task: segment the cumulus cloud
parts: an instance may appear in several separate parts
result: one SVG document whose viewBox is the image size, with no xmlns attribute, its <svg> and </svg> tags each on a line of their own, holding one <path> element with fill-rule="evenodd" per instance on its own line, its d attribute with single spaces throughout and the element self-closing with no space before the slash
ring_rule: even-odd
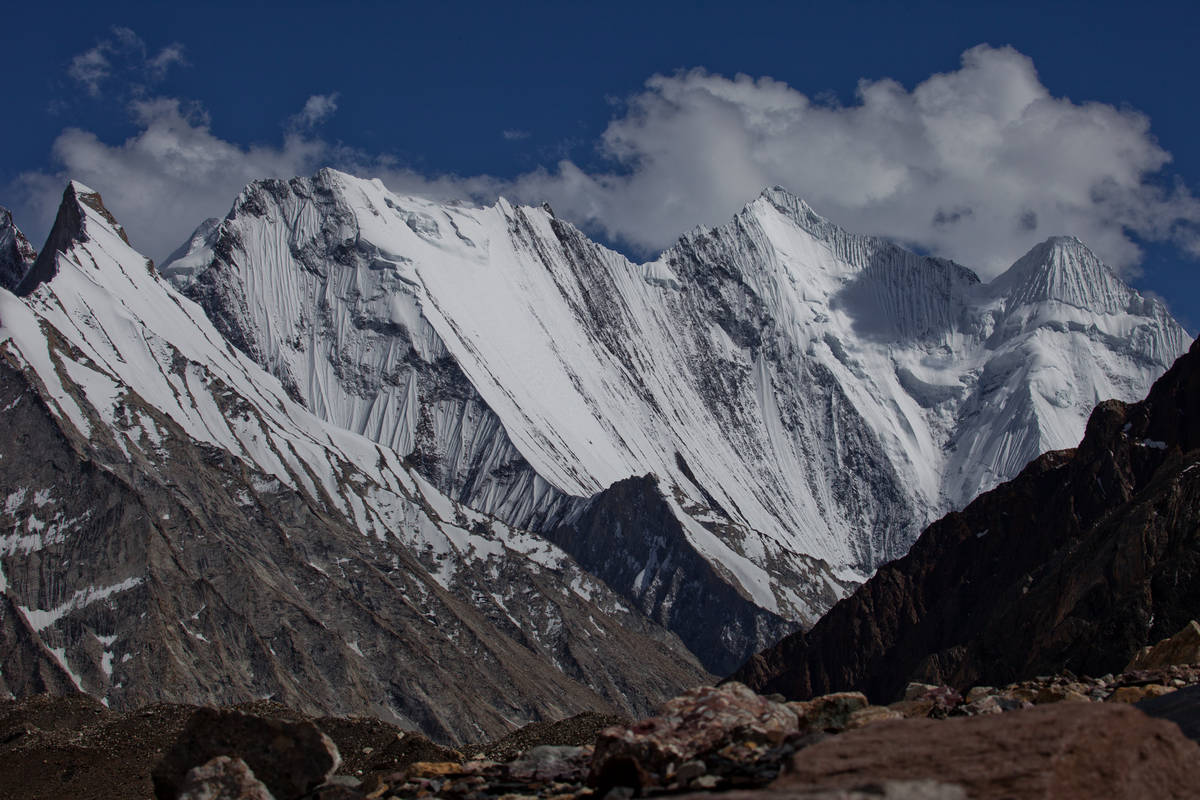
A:
<svg viewBox="0 0 1200 800">
<path fill-rule="evenodd" d="M 508 141 L 518 141 L 528 138 L 531 134 L 527 131 L 518 129 L 506 129 L 502 131 L 502 137 Z"/>
<path fill-rule="evenodd" d="M 1196 253 L 1200 205 L 1183 186 L 1165 187 L 1155 180 L 1170 158 L 1150 133 L 1148 119 L 1136 111 L 1054 97 L 1040 81 L 1031 59 L 1014 50 L 981 45 L 965 52 L 958 70 L 932 76 L 909 91 L 892 79 L 861 80 L 852 106 L 816 100 L 773 78 L 726 77 L 699 70 L 652 77 L 603 134 L 599 147 L 616 164 L 611 171 L 589 174 L 570 161 L 520 178 L 512 190 L 524 200 L 548 199 L 562 215 L 582 221 L 645 252 L 663 248 L 690 226 L 722 222 L 766 186 L 780 184 L 805 198 L 819 212 L 850 229 L 887 236 L 965 263 L 990 276 L 999 272 L 1035 243 L 1055 234 L 1076 234 L 1116 267 L 1131 267 L 1141 258 L 1135 239 L 1172 240 Z"/>
<path fill-rule="evenodd" d="M 315 127 L 330 117 L 337 110 L 339 94 L 335 93 L 319 95 L 313 95 L 309 97 L 301 111 L 290 119 L 290 124 L 293 128 L 306 130 Z"/>
<path fill-rule="evenodd" d="M 1149 119 L 1134 110 L 1056 97 L 1042 84 L 1030 59 L 1012 49 L 981 45 L 965 52 L 957 70 L 931 76 L 910 90 L 890 79 L 862 80 L 852 105 L 809 96 L 771 77 L 723 76 L 700 70 L 653 76 L 609 124 L 596 145 L 611 167 L 590 172 L 569 160 L 510 179 L 421 174 L 385 156 L 367 154 L 321 139 L 312 129 L 337 109 L 338 94 L 313 95 L 287 123 L 281 144 L 244 147 L 214 135 L 203 112 L 170 99 L 140 100 L 131 105 L 140 131 L 123 144 L 109 145 L 85 130 L 67 129 L 52 150 L 60 170 L 23 175 L 19 184 L 34 222 L 47 224 L 68 175 L 98 188 L 138 245 L 157 258 L 172 250 L 203 218 L 223 214 L 243 184 L 258 178 L 304 175 L 325 164 L 381 179 L 396 191 L 446 199 L 490 200 L 500 193 L 529 204 L 550 201 L 558 213 L 644 256 L 669 245 L 682 233 L 698 224 L 715 225 L 727 220 L 766 186 L 780 184 L 805 198 L 820 213 L 853 231 L 880 235 L 959 261 L 990 278 L 1048 235 L 1076 234 L 1116 268 L 1137 268 L 1140 241 L 1170 241 L 1200 256 L 1200 205 L 1187 188 L 1162 176 L 1171 158 L 1150 133 Z"/>
<path fill-rule="evenodd" d="M 77 82 L 93 97 L 100 97 L 105 83 L 118 75 L 124 78 L 123 88 L 130 88 L 134 94 L 144 92 L 146 84 L 162 81 L 171 66 L 186 64 L 183 45 L 176 43 L 170 44 L 151 56 L 145 43 L 130 27 L 114 26 L 105 37 L 101 39 L 91 48 L 74 56 L 67 69 L 68 76 Z"/>
</svg>

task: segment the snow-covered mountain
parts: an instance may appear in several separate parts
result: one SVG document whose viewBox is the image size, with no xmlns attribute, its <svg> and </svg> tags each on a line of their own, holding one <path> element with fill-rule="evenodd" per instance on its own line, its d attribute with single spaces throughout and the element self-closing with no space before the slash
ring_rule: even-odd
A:
<svg viewBox="0 0 1200 800">
<path fill-rule="evenodd" d="M 289 397 L 281 383 L 223 339 L 200 307 L 178 294 L 130 244 L 93 190 L 71 183 L 46 246 L 13 292 L 0 289 L 0 493 L 0 689 L 15 693 L 80 688 L 124 709 L 153 701 L 231 702 L 269 696 L 315 713 L 366 713 L 400 721 L 446 740 L 481 740 L 533 719 L 559 718 L 586 708 L 613 708 L 638 713 L 707 676 L 675 636 L 645 618 L 551 542 L 456 503 L 419 475 L 392 449 L 314 416 Z"/>
<path fill-rule="evenodd" d="M 691 232 L 652 263 L 639 265 L 593 242 L 547 208 L 446 205 L 390 193 L 380 184 L 324 169 L 312 178 L 248 185 L 220 225 L 192 239 L 179 279 L 228 341 L 278 378 L 289 395 L 322 420 L 392 448 L 439 490 L 470 507 L 551 537 L 643 612 L 675 631 L 715 671 L 729 667 L 787 627 L 813 620 L 874 567 L 903 553 L 926 523 L 1009 477 L 1042 451 L 1074 445 L 1095 402 L 1111 397 L 1134 401 L 1186 346 L 1189 337 L 1159 302 L 1132 291 L 1078 241 L 1056 237 L 1040 245 L 988 285 L 964 267 L 841 230 L 781 188 L 767 190 L 725 226 Z M 702 621 L 683 598 L 722 597 Z"/>
</svg>

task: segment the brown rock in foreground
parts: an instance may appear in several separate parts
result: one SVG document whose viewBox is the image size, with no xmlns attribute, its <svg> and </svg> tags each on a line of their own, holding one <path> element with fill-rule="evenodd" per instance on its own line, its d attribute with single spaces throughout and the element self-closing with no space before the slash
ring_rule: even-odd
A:
<svg viewBox="0 0 1200 800">
<path fill-rule="evenodd" d="M 1126 672 L 1148 669 L 1160 668 L 1173 665 L 1184 665 L 1200 663 L 1200 623 L 1193 619 L 1184 628 L 1174 635 L 1142 650 L 1126 668 Z"/>
<path fill-rule="evenodd" d="M 735 741 L 778 745 L 799 729 L 799 718 L 796 712 L 781 704 L 759 696 L 740 683 L 728 683 L 720 687 L 699 687 L 666 702 L 657 716 L 641 720 L 630 727 L 612 727 L 601 731 L 596 741 L 591 779 L 604 791 L 615 786 L 641 787 L 658 785 L 670 779 L 675 767 Z"/>
<path fill-rule="evenodd" d="M 264 784 L 256 778 L 252 770 L 242 759 L 219 756 L 202 765 L 191 769 L 187 774 L 180 788 L 178 800 L 264 800 L 276 800 Z"/>
<path fill-rule="evenodd" d="M 972 800 L 1011 798 L 1038 800 L 1181 798 L 1200 798 L 1200 785 L 1194 772 L 1200 761 L 1200 746 L 1184 736 L 1176 725 L 1150 718 L 1133 708 L 1116 705 L 1062 703 L 1014 713 L 955 719 L 885 721 L 827 739 L 797 753 L 790 768 L 771 786 L 770 793 L 859 787 L 872 782 L 934 780 L 964 787 Z"/>
<path fill-rule="evenodd" d="M 934 781 L 872 781 L 850 789 L 810 789 L 752 790 L 734 791 L 717 794 L 709 793 L 696 793 L 675 796 L 674 800 L 771 800 L 968 800 L 968 796 L 961 786 Z"/>
</svg>

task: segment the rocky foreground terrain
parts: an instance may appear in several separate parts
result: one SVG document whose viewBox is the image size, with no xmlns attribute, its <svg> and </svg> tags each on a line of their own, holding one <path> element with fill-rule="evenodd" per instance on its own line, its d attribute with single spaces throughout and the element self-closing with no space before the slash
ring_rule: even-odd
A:
<svg viewBox="0 0 1200 800">
<path fill-rule="evenodd" d="M 861 692 L 842 692 L 798 702 L 760 696 L 738 682 L 694 689 L 666 703 L 657 715 L 637 722 L 588 712 L 557 723 L 535 723 L 491 742 L 452 749 L 383 722 L 366 718 L 312 718 L 267 701 L 223 709 L 165 704 L 117 714 L 84 695 L 30 698 L 0 704 L 0 798 L 159 798 L 163 800 L 360 800 L 380 798 L 624 798 L 661 795 L 742 798 L 929 798 L 1200 798 L 1194 773 L 1200 753 L 1200 625 L 1193 621 L 1174 637 L 1145 650 L 1120 674 L 1091 678 L 1065 674 L 1038 677 L 1001 687 L 974 687 L 963 694 L 943 685 L 909 684 L 901 701 L 873 706 Z"/>
</svg>

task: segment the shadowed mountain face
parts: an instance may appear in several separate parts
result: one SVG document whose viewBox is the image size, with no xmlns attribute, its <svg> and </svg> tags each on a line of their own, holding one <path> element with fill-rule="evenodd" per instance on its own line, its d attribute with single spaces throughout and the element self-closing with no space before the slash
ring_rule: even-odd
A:
<svg viewBox="0 0 1200 800">
<path fill-rule="evenodd" d="M 951 513 L 927 528 L 907 556 L 882 568 L 849 598 L 840 602 L 808 632 L 794 635 L 756 656 L 731 676 L 759 690 L 801 698 L 837 690 L 860 689 L 877 701 L 892 701 L 910 679 L 957 686 L 999 685 L 1028 676 L 1062 671 L 1094 675 L 1120 670 L 1143 645 L 1171 635 L 1200 612 L 1200 345 L 1197 341 L 1152 388 L 1146 400 L 1130 405 L 1111 400 L 1096 407 L 1078 449 L 1048 453 L 1033 462 L 1015 479 L 976 499 L 962 513 Z"/>
</svg>

